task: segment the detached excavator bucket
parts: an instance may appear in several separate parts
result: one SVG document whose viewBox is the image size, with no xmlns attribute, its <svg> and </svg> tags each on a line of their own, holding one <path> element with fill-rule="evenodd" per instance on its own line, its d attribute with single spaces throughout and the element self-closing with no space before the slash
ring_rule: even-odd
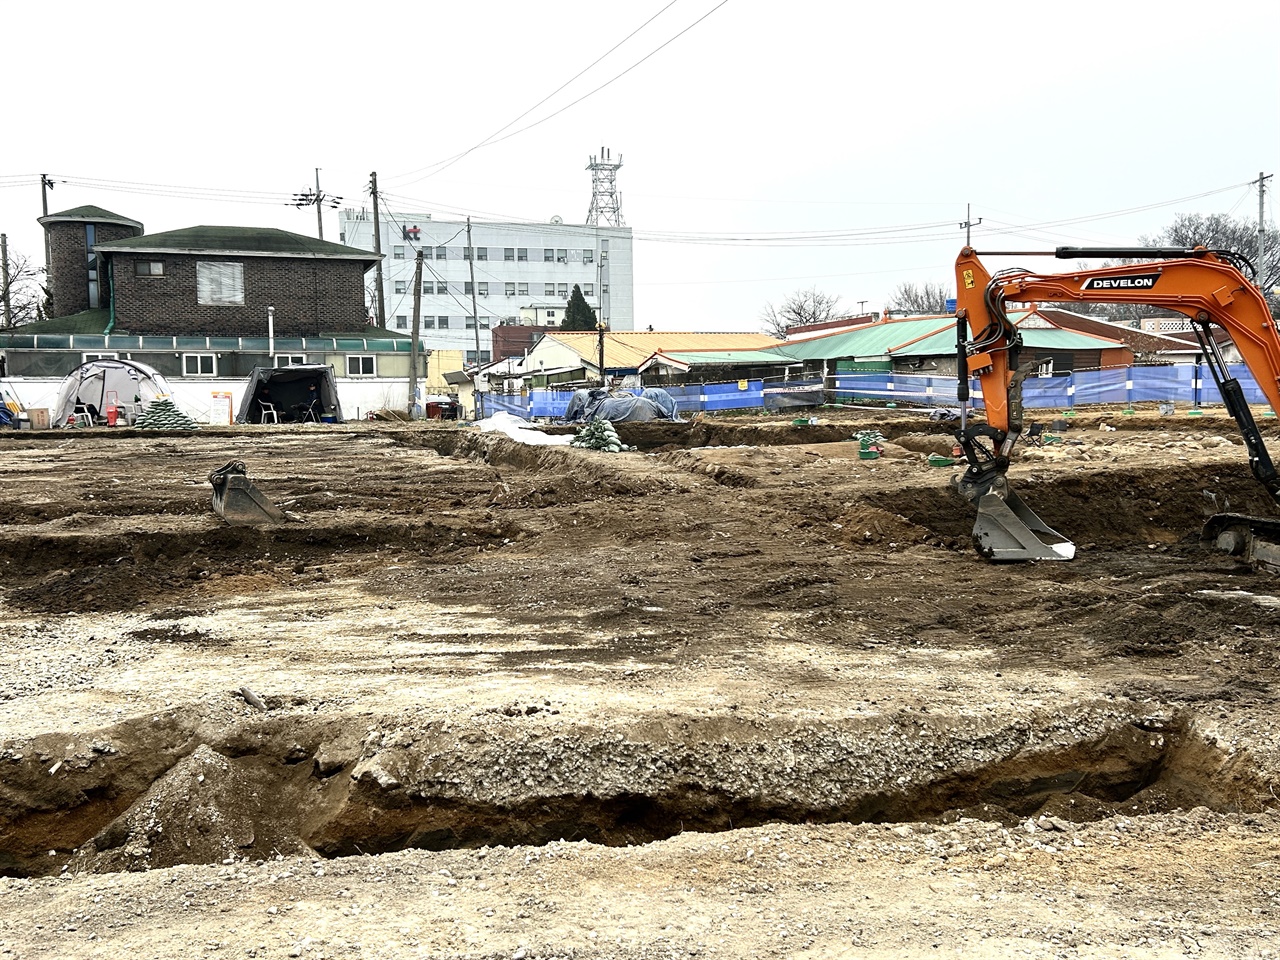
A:
<svg viewBox="0 0 1280 960">
<path fill-rule="evenodd" d="M 977 517 L 973 531 L 974 543 L 979 553 L 988 559 L 997 562 L 1013 562 L 1035 560 L 1072 560 L 1075 553 L 1075 544 L 1046 525 L 1012 490 L 1006 490 L 1004 497 L 990 491 L 979 498 Z"/>
<path fill-rule="evenodd" d="M 208 479 L 212 486 L 212 506 L 216 513 L 232 525 L 258 525 L 284 523 L 287 519 L 282 511 L 261 494 L 247 476 L 245 464 L 241 461 L 232 461 L 223 467 L 211 472 Z"/>
</svg>

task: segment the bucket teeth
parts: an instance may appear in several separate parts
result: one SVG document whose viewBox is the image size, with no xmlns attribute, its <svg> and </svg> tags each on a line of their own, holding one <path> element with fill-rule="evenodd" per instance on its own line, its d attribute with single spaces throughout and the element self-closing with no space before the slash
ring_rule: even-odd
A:
<svg viewBox="0 0 1280 960">
<path fill-rule="evenodd" d="M 1007 489 L 1003 497 L 994 493 L 984 494 L 978 501 L 978 511 L 973 533 L 975 547 L 982 556 L 996 562 L 1014 562 L 1034 560 L 1070 561 L 1075 555 L 1075 545 L 1043 522 L 1013 491 Z"/>
</svg>

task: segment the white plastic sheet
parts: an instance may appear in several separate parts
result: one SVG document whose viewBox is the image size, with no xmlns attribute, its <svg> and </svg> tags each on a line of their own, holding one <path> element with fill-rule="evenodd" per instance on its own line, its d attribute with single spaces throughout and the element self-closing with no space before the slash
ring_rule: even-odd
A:
<svg viewBox="0 0 1280 960">
<path fill-rule="evenodd" d="M 568 445 L 572 439 L 572 435 L 548 435 L 537 429 L 527 420 L 504 412 L 498 412 L 492 416 L 476 422 L 475 427 L 483 432 L 496 432 L 501 433 L 518 442 L 531 445 Z"/>
</svg>

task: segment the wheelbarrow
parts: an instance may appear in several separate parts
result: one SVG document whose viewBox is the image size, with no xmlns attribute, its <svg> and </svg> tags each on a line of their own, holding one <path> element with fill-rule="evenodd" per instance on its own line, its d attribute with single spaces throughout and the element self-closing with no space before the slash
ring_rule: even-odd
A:
<svg viewBox="0 0 1280 960">
<path fill-rule="evenodd" d="M 287 521 L 285 514 L 261 493 L 248 478 L 244 461 L 234 460 L 209 474 L 208 479 L 213 489 L 212 504 L 214 511 L 231 525 L 258 525 L 283 523 Z"/>
</svg>

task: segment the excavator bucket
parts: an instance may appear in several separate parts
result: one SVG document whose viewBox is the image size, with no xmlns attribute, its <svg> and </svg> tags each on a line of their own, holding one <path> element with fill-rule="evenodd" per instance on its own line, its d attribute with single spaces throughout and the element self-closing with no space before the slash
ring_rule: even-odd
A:
<svg viewBox="0 0 1280 960">
<path fill-rule="evenodd" d="M 1034 560 L 1072 560 L 1075 554 L 1075 545 L 1043 522 L 1013 491 L 1006 488 L 1004 497 L 990 491 L 979 498 L 977 517 L 973 532 L 975 547 L 982 556 L 994 562 L 1014 562 Z"/>
<path fill-rule="evenodd" d="M 283 512 L 260 493 L 247 476 L 245 464 L 241 461 L 233 461 L 210 473 L 208 480 L 213 488 L 212 505 L 215 512 L 233 526 L 246 525 L 259 525 L 284 523 L 287 519 Z"/>
</svg>

